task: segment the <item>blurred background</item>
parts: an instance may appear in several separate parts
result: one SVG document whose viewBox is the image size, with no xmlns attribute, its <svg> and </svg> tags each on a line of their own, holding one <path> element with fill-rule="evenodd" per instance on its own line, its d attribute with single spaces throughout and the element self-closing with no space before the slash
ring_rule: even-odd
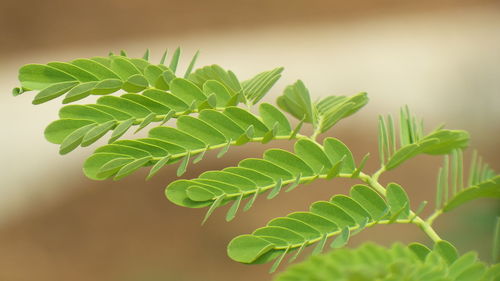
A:
<svg viewBox="0 0 500 281">
<path fill-rule="evenodd" d="M 448 128 L 465 129 L 472 133 L 472 144 L 496 170 L 500 170 L 500 0 L 349 1 L 327 0 L 169 1 L 96 0 L 78 1 L 0 0 L 0 94 L 2 127 L 0 153 L 0 280 L 12 281 L 37 280 L 107 281 L 210 280 L 270 280 L 268 265 L 248 266 L 232 262 L 226 255 L 225 248 L 230 239 L 264 225 L 271 218 L 307 208 L 312 201 L 328 199 L 333 193 L 346 193 L 353 181 L 341 180 L 317 182 L 270 200 L 258 200 L 252 211 L 238 215 L 233 222 L 225 223 L 223 209 L 218 210 L 205 226 L 199 226 L 205 210 L 190 210 L 175 206 L 163 197 L 163 188 L 175 178 L 176 167 L 167 168 L 152 180 L 144 182 L 146 171 L 141 171 L 119 182 L 108 181 L 98 182 L 85 178 L 80 169 L 84 159 L 98 144 L 63 157 L 57 155 L 58 147 L 44 140 L 43 131 L 46 125 L 57 118 L 58 101 L 36 106 L 31 106 L 32 92 L 13 98 L 10 93 L 17 84 L 17 69 L 25 63 L 43 63 L 95 56 L 126 49 L 130 55 L 139 56 L 149 47 L 157 60 L 165 48 L 183 47 L 184 66 L 197 49 L 201 51 L 198 66 L 215 63 L 232 70 L 242 79 L 277 66 L 286 67 L 283 77 L 272 90 L 266 101 L 273 102 L 287 84 L 302 78 L 315 98 L 333 94 L 352 94 L 367 91 L 372 101 L 358 114 L 340 123 L 328 135 L 342 139 L 353 150 L 358 161 L 367 151 L 373 155 L 366 168 L 372 172 L 377 168 L 376 121 L 377 114 L 396 113 L 401 105 L 408 104 L 418 116 L 424 116 L 428 130 L 446 121 Z M 435 222 L 443 238 L 456 242 L 461 252 L 476 248 L 483 260 L 490 261 L 493 219 L 500 214 L 500 206 L 491 200 L 479 200 L 456 210 Z M 434 184 L 441 158 L 420 156 L 381 178 L 383 182 L 396 181 L 407 189 L 415 207 L 423 200 L 430 200 L 427 215 L 433 207 Z M 183 177 L 192 179 L 205 170 L 234 165 L 244 157 L 260 157 L 265 147 L 276 146 L 289 149 L 292 144 L 282 140 L 265 146 L 253 145 L 234 148 L 221 160 L 207 154 L 204 161 L 190 167 Z M 430 243 L 415 226 L 391 226 L 369 229 L 351 240 L 351 247 L 369 239 L 389 246 L 393 241 Z"/>
</svg>

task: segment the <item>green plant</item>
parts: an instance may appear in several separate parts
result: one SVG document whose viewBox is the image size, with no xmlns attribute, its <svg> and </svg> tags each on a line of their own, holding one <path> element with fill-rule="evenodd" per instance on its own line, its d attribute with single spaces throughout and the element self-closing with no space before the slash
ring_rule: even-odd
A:
<svg viewBox="0 0 500 281">
<path fill-rule="evenodd" d="M 368 102 L 366 93 L 349 96 L 330 96 L 313 102 L 303 82 L 299 81 L 287 87 L 277 101 L 278 108 L 268 103 L 260 103 L 257 115 L 252 110 L 281 76 L 282 67 L 258 74 L 249 80 L 240 81 L 234 73 L 214 64 L 193 70 L 198 53 L 192 59 L 182 77 L 176 75 L 181 49 L 177 49 L 166 67 L 166 52 L 158 65 L 149 62 L 149 50 L 140 58 L 131 58 L 123 51 L 118 55 L 74 60 L 68 63 L 52 62 L 45 65 L 31 64 L 23 66 L 19 72 L 20 87 L 13 90 L 14 96 L 33 90 L 39 91 L 32 104 L 40 104 L 64 95 L 63 103 L 71 103 L 93 95 L 100 96 L 95 103 L 66 105 L 59 110 L 59 119 L 49 124 L 45 131 L 46 140 L 60 145 L 60 154 L 66 154 L 80 146 L 88 146 L 110 133 L 107 144 L 96 149 L 83 165 L 85 175 L 94 180 L 120 179 L 145 166 L 151 166 L 148 179 L 165 166 L 180 162 L 177 171 L 178 177 L 185 172 L 191 159 L 194 163 L 202 160 L 206 151 L 218 149 L 220 158 L 232 146 L 255 142 L 265 143 L 279 139 L 294 141 L 294 152 L 278 149 L 268 149 L 261 158 L 243 159 L 237 166 L 203 173 L 196 179 L 174 181 L 167 186 L 165 193 L 167 198 L 177 205 L 190 208 L 208 207 L 203 223 L 219 207 L 230 204 L 225 219 L 232 220 L 240 209 L 249 210 L 259 195 L 267 192 L 268 199 L 319 179 L 351 178 L 362 182 L 352 187 L 349 196 L 335 195 L 328 200 L 313 203 L 308 211 L 291 213 L 285 217 L 276 218 L 252 233 L 236 237 L 228 244 L 228 255 L 235 261 L 250 264 L 266 263 L 274 260 L 271 271 L 275 270 L 288 254 L 293 262 L 306 247 L 314 245 L 313 258 L 279 275 L 276 280 L 500 280 L 500 265 L 488 266 L 477 261 L 474 253 L 459 256 L 453 245 L 441 239 L 432 226 L 437 217 L 471 200 L 485 197 L 500 198 L 500 177 L 474 153 L 468 179 L 464 180 L 464 162 L 462 152 L 469 144 L 469 135 L 466 131 L 438 128 L 425 134 L 422 121 L 411 115 L 408 107 L 401 108 L 397 124 L 391 115 L 378 119 L 380 169 L 370 175 L 363 171 L 369 155 L 356 162 L 349 148 L 337 138 L 326 137 L 320 144 L 316 139 L 341 120 L 357 112 Z M 385 171 L 392 170 L 419 154 L 444 155 L 444 162 L 438 177 L 435 212 L 424 220 L 420 215 L 428 202 L 422 202 L 414 210 L 404 188 L 397 183 L 381 184 L 378 179 Z M 369 227 L 394 223 L 416 225 L 434 242 L 433 251 L 418 242 L 405 246 L 397 244 L 390 249 L 368 244 L 355 250 L 341 249 L 326 255 L 318 255 L 328 243 L 333 248 L 340 248 L 347 244 L 350 237 Z M 146 138 L 120 139 L 132 126 L 137 132 L 154 123 Z M 300 133 L 303 124 L 311 124 L 313 131 L 311 137 Z M 497 262 L 500 249 L 498 234 L 493 251 Z M 283 111 L 298 119 L 294 129 Z M 165 125 L 171 118 L 176 119 L 175 125 Z M 112 94 L 122 90 L 127 93 L 118 96 Z"/>
</svg>

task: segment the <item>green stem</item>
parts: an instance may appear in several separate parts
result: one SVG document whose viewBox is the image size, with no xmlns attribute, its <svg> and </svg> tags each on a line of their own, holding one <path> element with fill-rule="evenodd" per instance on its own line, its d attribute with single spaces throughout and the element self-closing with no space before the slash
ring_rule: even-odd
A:
<svg viewBox="0 0 500 281">
<path fill-rule="evenodd" d="M 205 151 L 212 150 L 224 147 L 228 145 L 227 143 L 221 143 L 223 144 L 214 145 L 203 148 L 191 150 L 189 152 L 191 156 L 192 156 L 196 155 Z M 175 159 L 181 158 L 187 155 L 188 151 L 170 155 L 170 159 L 174 160 Z M 277 136 L 272 139 L 274 140 L 288 140 L 290 139 L 290 135 L 286 135 L 284 136 Z M 263 137 L 254 137 L 256 138 L 252 138 L 247 142 L 263 142 L 261 141 L 265 138 Z M 154 157 L 150 160 L 154 162 L 152 163 L 159 161 L 164 158 L 164 156 L 162 157 Z M 296 134 L 294 139 L 304 138 L 303 137 L 305 136 L 298 134 Z M 230 144 L 231 146 L 236 144 L 236 141 L 231 141 Z"/>
<path fill-rule="evenodd" d="M 395 223 L 400 224 L 406 224 L 411 223 L 409 219 L 398 219 L 394 221 L 388 220 L 374 221 L 366 224 L 364 227 L 367 228 L 372 227 L 379 224 L 391 224 Z M 288 248 L 293 249 L 301 247 L 304 243 L 306 244 L 305 246 L 311 245 L 316 243 L 323 239 L 323 236 L 317 238 L 306 241 L 307 242 L 284 246 L 273 248 L 276 250 L 282 250 Z M 338 235 L 342 232 L 342 229 L 337 230 L 327 234 L 327 238 Z M 358 229 L 359 229 L 360 225 L 356 225 L 356 226 L 349 227 L 350 232 L 352 232 Z"/>
<path fill-rule="evenodd" d="M 430 220 L 425 221 L 414 213 L 413 211 L 410 211 L 410 217 L 414 218 L 407 222 L 417 225 L 432 241 L 437 242 L 442 240 L 432 227 L 432 220 L 428 221 Z M 362 180 L 383 196 L 386 197 L 386 190 L 377 180 L 378 176 L 382 173 L 383 169 L 381 169 L 372 176 L 367 175 L 363 173 L 360 174 L 359 177 Z M 435 217 L 439 216 L 437 214 Z"/>
<path fill-rule="evenodd" d="M 442 209 L 438 209 L 440 210 L 437 210 L 427 218 L 426 222 L 430 225 L 432 225 L 435 219 L 440 216 L 443 212 Z"/>
</svg>

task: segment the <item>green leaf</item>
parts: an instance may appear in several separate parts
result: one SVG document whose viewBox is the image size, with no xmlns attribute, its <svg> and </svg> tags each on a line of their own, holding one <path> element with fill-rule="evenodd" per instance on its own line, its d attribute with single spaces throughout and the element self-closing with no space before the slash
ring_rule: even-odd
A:
<svg viewBox="0 0 500 281">
<path fill-rule="evenodd" d="M 118 79 L 107 79 L 99 82 L 95 85 L 91 93 L 91 94 L 96 95 L 105 95 L 116 92 L 117 91 L 121 89 L 123 85 L 122 81 Z"/>
<path fill-rule="evenodd" d="M 224 69 L 217 65 L 210 65 L 196 70 L 196 71 L 190 74 L 188 79 L 194 83 L 201 88 L 207 80 L 215 80 L 221 83 L 231 92 L 231 96 L 234 96 L 241 91 L 241 87 L 240 83 L 233 72 L 224 70 Z"/>
<path fill-rule="evenodd" d="M 51 62 L 46 65 L 53 67 L 62 71 L 69 74 L 77 79 L 82 82 L 97 81 L 98 79 L 97 77 L 83 69 L 72 64 L 63 62 Z"/>
<path fill-rule="evenodd" d="M 347 226 L 343 228 L 341 234 L 337 236 L 331 244 L 330 247 L 336 249 L 338 249 L 344 247 L 347 243 L 349 239 L 350 232 L 348 227 Z"/>
<path fill-rule="evenodd" d="M 274 245 L 266 240 L 252 235 L 241 235 L 232 240 L 228 246 L 227 252 L 229 257 L 234 260 L 243 263 L 251 263 L 264 254 L 272 249 Z"/>
<path fill-rule="evenodd" d="M 45 138 L 50 142 L 56 144 L 61 144 L 65 138 L 78 129 L 84 127 L 88 125 L 94 124 L 94 122 L 90 120 L 66 119 L 61 119 L 53 122 L 49 124 L 46 128 L 44 132 Z"/>
<path fill-rule="evenodd" d="M 343 162 L 345 158 L 345 156 L 343 156 L 339 161 L 334 164 L 332 168 L 328 171 L 326 178 L 327 179 L 331 179 L 338 176 L 343 165 Z"/>
<path fill-rule="evenodd" d="M 216 107 L 224 107 L 228 104 L 231 99 L 231 95 L 229 91 L 223 84 L 218 81 L 214 80 L 207 80 L 203 85 L 203 91 L 206 96 L 211 96 L 209 95 L 215 94 L 216 100 Z"/>
<path fill-rule="evenodd" d="M 120 169 L 116 175 L 115 174 L 114 180 L 118 180 L 123 178 L 137 170 L 142 167 L 151 160 L 151 156 L 146 156 L 146 157 L 135 160 L 132 162 L 127 164 Z"/>
<path fill-rule="evenodd" d="M 258 197 L 259 191 L 255 192 L 253 196 L 251 198 L 246 204 L 243 211 L 247 211 L 252 207 L 255 202 L 257 197 Z"/>
<path fill-rule="evenodd" d="M 297 82 L 292 85 L 288 86 L 285 90 L 282 96 L 278 97 L 277 102 L 278 106 L 283 110 L 291 114 L 298 119 L 301 120 L 305 117 L 304 122 L 309 123 L 316 123 L 315 117 L 313 113 L 313 107 L 309 93 L 309 92 L 302 81 L 298 80 Z"/>
<path fill-rule="evenodd" d="M 357 178 L 360 174 L 366 163 L 370 155 L 368 152 L 362 159 L 359 165 L 354 171 L 351 176 L 351 178 Z"/>
<path fill-rule="evenodd" d="M 228 107 L 223 112 L 226 116 L 230 118 L 237 124 L 242 128 L 247 128 L 253 125 L 255 133 L 255 137 L 263 137 L 270 129 L 261 121 L 254 115 L 247 111 L 241 108 L 235 107 Z"/>
<path fill-rule="evenodd" d="M 210 190 L 200 186 L 190 186 L 186 191 L 186 193 L 189 198 L 190 199 L 194 201 L 206 201 L 214 199 L 217 195 L 211 191 Z"/>
<path fill-rule="evenodd" d="M 110 65 L 110 69 L 116 73 L 121 79 L 121 80 L 125 81 L 130 77 L 136 74 L 141 74 L 140 72 L 135 65 L 130 62 L 127 58 L 125 58 L 118 56 L 112 56 L 111 59 Z"/>
<path fill-rule="evenodd" d="M 241 161 L 238 166 L 242 167 L 252 169 L 259 172 L 272 178 L 277 182 L 279 180 L 286 180 L 293 179 L 293 175 L 288 171 L 272 163 L 272 162 L 261 159 L 253 158 L 248 158 Z"/>
<path fill-rule="evenodd" d="M 318 129 L 321 133 L 325 132 L 341 120 L 353 114 L 359 110 L 363 107 L 368 103 L 368 98 L 366 93 L 362 93 L 349 97 L 339 96 L 341 97 L 331 96 L 326 98 L 314 105 L 317 113 L 318 124 L 317 125 Z"/>
<path fill-rule="evenodd" d="M 241 201 L 243 197 L 243 194 L 241 194 L 238 198 L 233 204 L 229 210 L 226 216 L 226 221 L 228 221 L 228 222 L 234 219 L 237 211 L 239 208 Z"/>
<path fill-rule="evenodd" d="M 98 80 L 113 79 L 119 79 L 119 76 L 110 69 L 102 64 L 93 60 L 87 59 L 78 59 L 71 61 L 71 65 L 72 64 L 84 70 L 85 70 L 95 76 Z"/>
<path fill-rule="evenodd" d="M 356 168 L 356 167 L 352 153 L 346 145 L 339 140 L 334 138 L 325 138 L 323 145 L 325 153 L 332 163 L 337 163 L 343 158 L 342 165 L 340 172 L 343 173 L 352 174 Z"/>
<path fill-rule="evenodd" d="M 461 130 L 438 130 L 428 135 L 421 140 L 424 141 L 427 139 L 437 139 L 439 142 L 431 146 L 427 147 L 423 150 L 423 153 L 434 155 L 450 154 L 454 149 L 463 149 L 469 146 L 470 136 L 468 132 Z"/>
<path fill-rule="evenodd" d="M 479 280 L 484 274 L 486 270 L 486 266 L 483 264 L 477 263 L 467 268 L 463 273 L 458 276 L 456 280 L 463 281 L 472 281 Z"/>
<path fill-rule="evenodd" d="M 299 139 L 295 144 L 295 152 L 308 166 L 312 168 L 315 173 L 321 173 L 323 169 L 328 170 L 332 168 L 332 164 L 327 156 L 321 147 L 316 143 L 308 139 Z"/>
<path fill-rule="evenodd" d="M 355 226 L 356 224 L 353 218 L 343 210 L 339 207 L 329 202 L 323 201 L 313 203 L 310 207 L 310 211 L 314 214 L 318 215 L 335 223 L 338 228 L 351 227 Z"/>
<path fill-rule="evenodd" d="M 214 145 L 226 143 L 227 141 L 226 137 L 216 129 L 207 123 L 197 118 L 190 116 L 180 116 L 177 120 L 177 128 L 190 135 L 194 136 L 205 143 L 209 145 Z"/>
<path fill-rule="evenodd" d="M 371 216 L 364 207 L 350 197 L 343 195 L 334 195 L 330 200 L 331 203 L 341 208 L 353 218 L 358 225 L 362 225 L 366 219 L 372 220 Z"/>
<path fill-rule="evenodd" d="M 47 65 L 35 64 L 29 64 L 20 68 L 18 77 L 22 87 L 27 89 L 34 90 L 42 90 L 54 84 L 65 82 L 74 82 L 78 80 L 76 78 L 66 73 L 53 67 Z"/>
<path fill-rule="evenodd" d="M 101 173 L 101 168 L 111 161 L 118 159 L 117 161 L 121 161 L 124 159 L 129 159 L 129 161 L 133 161 L 135 159 L 123 154 L 111 153 L 98 153 L 100 154 L 95 154 L 90 157 L 85 161 L 83 170 L 86 176 L 91 179 L 96 180 L 102 180 L 107 178 L 112 175 L 107 174 L 103 175 Z M 123 161 L 118 163 L 124 163 Z"/>
<path fill-rule="evenodd" d="M 37 94 L 34 99 L 33 102 L 35 105 L 43 103 L 58 97 L 64 94 L 78 84 L 78 82 L 71 81 L 69 82 L 63 82 L 55 84 L 52 85 L 44 89 Z"/>
<path fill-rule="evenodd" d="M 450 211 L 472 200 L 480 198 L 500 198 L 500 175 L 499 175 L 475 186 L 469 187 L 458 193 L 450 201 L 446 203 L 443 209 L 446 212 Z"/>
<path fill-rule="evenodd" d="M 289 135 L 291 132 L 291 126 L 287 118 L 275 107 L 270 104 L 266 103 L 262 103 L 259 107 L 259 112 L 262 118 L 263 123 L 269 128 L 273 128 L 275 124 L 279 124 L 278 128 L 278 135 Z"/>
<path fill-rule="evenodd" d="M 387 202 L 390 208 L 392 215 L 395 215 L 395 212 L 400 212 L 397 218 L 402 219 L 407 219 L 410 213 L 410 204 L 408 196 L 405 190 L 399 185 L 395 183 L 390 183 L 387 187 L 386 192 Z"/>
<path fill-rule="evenodd" d="M 326 241 L 328 237 L 325 234 L 318 243 L 314 249 L 312 253 L 312 255 L 316 255 L 320 254 L 323 250 L 326 243 Z"/>
<path fill-rule="evenodd" d="M 190 153 L 188 151 L 188 153 L 183 159 L 180 165 L 177 170 L 177 175 L 178 177 L 184 174 L 186 170 L 187 166 L 189 162 L 190 157 Z"/>
<path fill-rule="evenodd" d="M 92 92 L 94 88 L 98 83 L 97 81 L 90 81 L 92 82 L 88 82 L 80 84 L 74 87 L 68 92 L 63 100 L 63 104 L 65 104 L 73 102 L 84 98 L 92 94 Z"/>
<path fill-rule="evenodd" d="M 305 118 L 306 117 L 302 118 L 300 122 L 297 125 L 290 135 L 289 140 L 295 138 L 302 127 L 305 119 Z"/>
<path fill-rule="evenodd" d="M 395 168 L 400 165 L 407 160 L 412 158 L 419 154 L 423 153 L 425 151 L 426 147 L 430 147 L 434 145 L 439 143 L 438 139 L 428 138 L 430 139 L 425 139 L 418 143 L 411 144 L 403 147 L 395 152 L 391 158 L 390 158 L 385 166 L 386 170 L 390 170 Z"/>
<path fill-rule="evenodd" d="M 149 48 L 147 48 L 142 58 L 147 61 L 148 61 L 150 56 L 150 52 Z"/>
<path fill-rule="evenodd" d="M 128 129 L 132 126 L 135 121 L 135 118 L 130 118 L 132 119 L 129 119 L 119 123 L 113 131 L 113 132 L 108 142 L 108 143 L 112 143 L 113 142 L 119 138 L 124 134 L 125 134 Z"/>
<path fill-rule="evenodd" d="M 207 109 L 200 112 L 199 117 L 202 120 L 210 124 L 229 139 L 237 140 L 248 128 L 247 127 L 244 129 L 241 127 L 230 118 L 222 113 L 211 109 Z"/>
<path fill-rule="evenodd" d="M 281 76 L 281 72 L 284 70 L 281 66 L 280 68 L 276 68 L 270 71 L 263 72 L 248 80 L 243 82 L 242 91 L 247 100 L 252 102 L 252 104 L 255 104 L 262 99 L 265 95 Z"/>
<path fill-rule="evenodd" d="M 200 88 L 199 88 L 194 84 L 188 80 L 180 78 L 174 78 L 170 83 L 170 89 L 173 94 L 187 104 L 190 104 L 194 102 L 199 103 L 203 102 L 207 98 Z"/>
<path fill-rule="evenodd" d="M 263 158 L 285 169 L 293 174 L 293 175 L 312 176 L 315 174 L 311 167 L 306 164 L 303 160 L 294 154 L 284 150 L 278 149 L 270 149 L 265 152 Z"/>
<path fill-rule="evenodd" d="M 222 201 L 224 198 L 224 196 L 219 196 L 212 204 L 206 214 L 202 222 L 202 225 L 206 222 L 216 208 L 219 207 L 222 202 Z"/>
<path fill-rule="evenodd" d="M 104 135 L 116 125 L 116 121 L 112 120 L 113 121 L 108 121 L 104 123 L 98 125 L 87 132 L 84 137 L 81 144 L 83 147 L 88 146 L 95 142 L 96 141 Z"/>
<path fill-rule="evenodd" d="M 181 131 L 174 128 L 168 127 L 155 127 L 149 131 L 149 137 L 159 139 L 176 145 L 191 150 L 203 149 L 206 147 L 206 143 L 202 142 L 201 140 Z"/>
<path fill-rule="evenodd" d="M 426 257 L 431 251 L 429 248 L 424 245 L 415 242 L 415 243 L 408 244 L 410 245 L 408 247 L 421 261 L 425 261 Z"/>
<path fill-rule="evenodd" d="M 289 192 L 296 188 L 300 183 L 301 177 L 302 179 L 302 175 L 303 174 L 299 173 L 296 178 L 294 182 L 288 186 L 288 187 L 285 191 L 285 192 Z"/>
<path fill-rule="evenodd" d="M 250 125 L 246 131 L 240 136 L 237 139 L 235 143 L 235 145 L 242 145 L 248 143 L 253 138 L 254 134 L 254 129 L 253 125 Z"/>
<path fill-rule="evenodd" d="M 387 206 L 383 199 L 377 193 L 367 186 L 361 185 L 355 185 L 351 190 L 350 194 L 352 198 L 360 204 L 370 215 L 374 220 L 379 220 L 384 217 L 386 212 Z"/>
<path fill-rule="evenodd" d="M 274 273 L 279 266 L 283 260 L 285 256 L 288 252 L 290 248 L 288 247 L 279 257 L 275 262 L 271 268 L 270 267 L 269 273 Z"/>
<path fill-rule="evenodd" d="M 196 51 L 195 55 L 192 58 L 188 66 L 184 75 L 184 78 L 187 79 L 191 73 L 193 69 L 197 59 L 199 55 L 199 51 Z"/>
<path fill-rule="evenodd" d="M 148 80 L 141 74 L 136 74 L 131 76 L 124 82 L 124 83 L 122 87 L 126 92 L 135 93 L 140 92 L 146 88 L 148 87 Z"/>
<path fill-rule="evenodd" d="M 116 172 L 118 172 L 121 168 L 129 163 L 133 162 L 135 160 L 132 158 L 115 158 L 107 162 L 99 168 L 99 172 L 97 173 L 97 177 L 101 178 L 105 178 L 113 176 Z"/>
<path fill-rule="evenodd" d="M 144 118 L 150 114 L 151 112 L 149 109 L 136 102 L 132 101 L 128 99 L 112 96 L 102 96 L 97 101 L 98 104 L 107 106 L 126 113 L 134 117 L 139 118 Z"/>
<path fill-rule="evenodd" d="M 174 73 L 176 72 L 178 64 L 180 58 L 181 50 L 179 46 L 174 52 L 173 57 L 172 55 L 171 61 L 169 67 Z"/>
<path fill-rule="evenodd" d="M 95 108 L 82 105 L 68 105 L 61 108 L 59 112 L 59 117 L 62 119 L 85 119 L 93 121 L 97 123 L 102 123 L 114 120 L 113 116 Z"/>
<path fill-rule="evenodd" d="M 450 243 L 446 241 L 442 240 L 435 243 L 434 248 L 433 250 L 436 252 L 445 259 L 448 264 L 452 264 L 458 257 L 458 252 L 456 248 Z"/>
<path fill-rule="evenodd" d="M 90 124 L 79 128 L 75 130 L 66 137 L 62 142 L 60 146 L 59 153 L 62 155 L 69 153 L 80 145 L 84 137 L 87 133 L 89 131 L 97 125 L 98 124 Z"/>
<path fill-rule="evenodd" d="M 151 169 L 147 177 L 147 179 L 149 179 L 153 177 L 161 168 L 167 164 L 171 157 L 171 155 L 169 154 L 157 162 L 156 163 Z"/>
<path fill-rule="evenodd" d="M 275 186 L 268 195 L 267 198 L 268 199 L 272 199 L 278 195 L 281 190 L 282 186 L 282 182 L 279 178 Z"/>
<path fill-rule="evenodd" d="M 455 278 L 456 278 L 469 268 L 472 265 L 477 261 L 477 253 L 473 252 L 470 252 L 460 257 L 450 266 L 449 271 L 449 277 L 454 279 Z M 477 280 L 479 279 L 474 279 Z"/>
</svg>

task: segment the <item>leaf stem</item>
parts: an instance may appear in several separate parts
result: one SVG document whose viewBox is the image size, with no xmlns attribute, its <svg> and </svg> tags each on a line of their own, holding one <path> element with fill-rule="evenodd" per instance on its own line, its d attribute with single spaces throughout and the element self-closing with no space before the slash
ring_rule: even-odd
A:
<svg viewBox="0 0 500 281">
<path fill-rule="evenodd" d="M 439 214 L 436 214 L 434 218 L 430 220 L 425 221 L 414 213 L 413 211 L 410 211 L 410 215 L 413 219 L 407 222 L 417 225 L 433 242 L 437 242 L 442 240 L 440 237 L 431 226 L 433 221 Z M 386 189 L 379 183 L 377 179 L 379 175 L 383 172 L 383 167 L 372 176 L 362 173 L 358 177 L 383 196 L 386 197 Z"/>
<path fill-rule="evenodd" d="M 434 213 L 429 216 L 426 221 L 428 223 L 426 224 L 432 225 L 435 219 L 440 216 L 443 212 L 442 209 L 437 209 L 439 210 L 435 210 Z"/>
</svg>

